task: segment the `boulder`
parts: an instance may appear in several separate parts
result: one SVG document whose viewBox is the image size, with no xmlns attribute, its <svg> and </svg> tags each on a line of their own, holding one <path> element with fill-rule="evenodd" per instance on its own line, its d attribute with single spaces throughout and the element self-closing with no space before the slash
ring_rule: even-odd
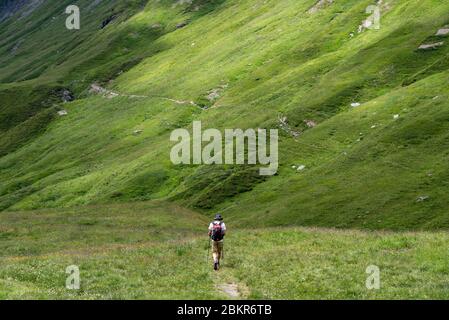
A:
<svg viewBox="0 0 449 320">
<path fill-rule="evenodd" d="M 69 90 L 65 89 L 63 90 L 62 90 L 61 94 L 61 98 L 63 102 L 69 102 L 74 100 L 74 96 L 73 95 Z"/>
<path fill-rule="evenodd" d="M 421 44 L 423 45 L 419 46 L 418 50 L 435 50 L 444 45 L 444 42 L 436 42 L 438 43 L 425 44 Z"/>
<path fill-rule="evenodd" d="M 436 36 L 444 36 L 449 34 L 449 28 L 441 28 L 443 29 L 439 29 L 436 34 Z"/>
<path fill-rule="evenodd" d="M 304 121 L 306 124 L 308 128 L 313 128 L 317 126 L 317 124 L 312 120 L 304 120 Z"/>
<path fill-rule="evenodd" d="M 417 198 L 417 202 L 423 202 L 429 199 L 429 196 L 421 196 Z"/>
<path fill-rule="evenodd" d="M 184 22 L 179 23 L 176 25 L 176 29 L 180 29 L 183 28 L 188 25 L 188 22 L 186 21 Z"/>
</svg>

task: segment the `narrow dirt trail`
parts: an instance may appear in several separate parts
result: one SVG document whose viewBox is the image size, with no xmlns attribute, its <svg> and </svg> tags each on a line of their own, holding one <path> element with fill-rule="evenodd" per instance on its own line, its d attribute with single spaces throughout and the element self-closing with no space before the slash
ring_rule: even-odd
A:
<svg viewBox="0 0 449 320">
<path fill-rule="evenodd" d="M 230 270 L 223 269 L 216 272 L 213 277 L 215 289 L 223 295 L 232 300 L 245 299 L 249 296 L 250 292 L 249 288 L 243 283 L 238 281 L 232 275 Z"/>
<path fill-rule="evenodd" d="M 238 288 L 238 285 L 234 283 L 222 283 L 216 285 L 217 289 L 222 293 L 223 293 L 232 299 L 237 299 L 241 297 L 241 295 Z"/>
<path fill-rule="evenodd" d="M 156 96 L 148 95 L 133 95 L 121 93 L 115 91 L 109 90 L 99 85 L 94 83 L 95 84 L 92 84 L 89 90 L 90 93 L 101 95 L 102 97 L 110 99 L 117 97 L 140 98 L 150 98 L 161 99 L 169 101 L 179 105 L 190 105 L 198 108 L 202 110 L 205 110 L 198 105 L 193 101 L 178 100 L 176 99 L 165 97 Z"/>
</svg>

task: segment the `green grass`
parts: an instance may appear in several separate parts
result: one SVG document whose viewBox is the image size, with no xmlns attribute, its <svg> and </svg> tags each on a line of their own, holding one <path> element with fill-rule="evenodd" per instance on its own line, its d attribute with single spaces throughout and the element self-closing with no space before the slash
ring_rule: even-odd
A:
<svg viewBox="0 0 449 320">
<path fill-rule="evenodd" d="M 161 202 L 141 202 L 130 204 L 95 206 L 60 210 L 53 209 L 33 211 L 2 213 L 0 235 L 1 241 L 0 298 L 8 299 L 229 299 L 218 288 L 220 284 L 237 283 L 242 298 L 263 299 L 448 299 L 448 269 L 446 262 L 449 257 L 445 245 L 449 239 L 446 233 L 404 233 L 341 231 L 329 229 L 285 228 L 245 229 L 228 220 L 229 234 L 226 240 L 223 267 L 217 275 L 212 269 L 210 261 L 206 265 L 207 239 L 205 233 L 208 221 L 203 215 L 174 205 Z M 66 267 L 76 265 L 80 268 L 81 290 L 65 289 Z M 369 290 L 364 286 L 368 275 L 364 272 L 369 265 L 376 265 L 380 268 L 381 286 L 379 290 Z"/>
<path fill-rule="evenodd" d="M 448 168 L 446 163 L 448 104 L 447 44 L 435 51 L 423 52 L 416 50 L 420 44 L 433 40 L 437 29 L 447 24 L 447 5 L 438 1 L 392 1 L 383 10 L 380 30 L 368 30 L 350 37 L 365 17 L 364 10 L 372 1 L 338 1 L 314 14 L 306 13 L 315 1 L 194 1 L 192 5 L 177 5 L 168 1 L 127 1 L 128 5 L 103 2 L 88 13 L 84 12 L 82 30 L 76 32 L 63 29 L 64 14 L 43 14 L 45 7 L 39 7 L 28 18 L 6 23 L 2 33 L 2 75 L 0 116 L 8 115 L 0 145 L 0 209 L 16 210 L 162 199 L 168 199 L 199 210 L 220 210 L 242 222 L 257 219 L 258 226 L 295 225 L 410 230 L 448 228 L 446 210 L 449 204 L 445 194 Z M 169 159 L 169 134 L 173 129 L 190 126 L 193 120 L 202 120 L 204 128 L 278 128 L 279 115 L 287 116 L 291 128 L 302 133 L 298 140 L 281 131 L 279 174 L 273 178 L 261 179 L 253 175 L 257 168 L 220 166 L 173 166 Z M 76 101 L 57 106 L 69 111 L 66 117 L 46 117 L 53 104 L 40 86 L 47 88 L 69 88 L 78 97 Z M 221 97 L 206 110 L 171 102 L 166 98 L 204 103 L 209 91 L 219 88 Z M 88 89 L 92 82 L 98 82 L 123 95 L 113 100 L 89 94 Z M 11 112 L 16 97 L 21 91 L 44 95 L 22 102 L 16 112 Z M 14 56 L 6 51 L 18 39 L 15 32 L 19 27 L 25 40 Z M 119 17 L 104 29 L 98 27 L 111 12 L 120 12 Z M 44 65 L 49 65 L 37 78 L 16 82 Z M 308 167 L 300 174 L 290 167 L 302 164 Z M 314 128 L 307 128 L 304 120 L 314 120 L 318 125 Z M 351 109 L 351 102 L 362 102 L 362 107 Z M 188 20 L 187 26 L 178 30 L 175 25 Z M 82 15 L 87 4 L 80 0 Z M 42 39 L 53 34 L 51 43 Z M 418 197 L 427 197 L 425 202 L 417 202 Z M 393 121 L 394 114 L 400 114 L 400 119 Z"/>
<path fill-rule="evenodd" d="M 215 287 L 217 278 L 204 262 L 204 214 L 223 212 L 233 231 L 228 239 L 229 253 L 222 275 L 226 281 L 240 283 L 247 298 L 447 298 L 445 232 L 449 227 L 448 206 L 449 78 L 447 37 L 435 37 L 436 31 L 449 23 L 449 3 L 438 0 L 392 0 L 382 8 L 381 29 L 356 33 L 372 0 L 338 0 L 314 13 L 308 12 L 316 0 L 195 0 L 190 4 L 178 4 L 175 0 L 79 1 L 82 28 L 78 31 L 66 30 L 64 8 L 73 1 L 45 1 L 26 16 L 23 10 L 0 25 L 0 246 L 2 250 L 0 298 L 226 298 Z M 201 120 L 204 129 L 267 128 L 280 128 L 280 163 L 278 175 L 261 178 L 255 166 L 174 166 L 170 161 L 170 133 L 176 128 L 190 128 L 194 120 Z M 72 293 L 64 289 L 65 266 L 78 263 L 83 268 L 83 290 Z M 365 270 L 370 263 L 382 268 L 382 290 L 371 293 L 364 288 Z M 88 91 L 94 82 L 120 94 L 112 99 Z M 279 127 L 279 117 L 286 116 L 291 129 L 301 133 L 296 139 Z M 419 45 L 440 40 L 446 42 L 437 50 L 419 51 Z M 62 89 L 70 90 L 77 100 L 63 104 L 60 94 Z M 101 22 L 112 15 L 118 17 L 102 30 Z M 221 94 L 214 102 L 205 98 L 212 90 Z M 309 119 L 318 124 L 311 129 L 305 124 Z M 305 164 L 306 169 L 300 172 L 291 167 Z M 194 102 L 204 108 L 172 101 Z M 61 108 L 69 113 L 63 117 L 56 115 Z M 353 102 L 361 102 L 361 107 L 351 108 Z"/>
</svg>

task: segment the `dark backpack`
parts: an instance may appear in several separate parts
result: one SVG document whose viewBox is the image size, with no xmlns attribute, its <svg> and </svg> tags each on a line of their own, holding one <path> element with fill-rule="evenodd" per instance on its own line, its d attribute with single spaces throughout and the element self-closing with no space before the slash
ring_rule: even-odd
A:
<svg viewBox="0 0 449 320">
<path fill-rule="evenodd" d="M 223 227 L 221 222 L 213 222 L 213 226 L 211 234 L 211 239 L 215 241 L 219 241 L 223 240 L 224 235 L 223 234 Z"/>
</svg>

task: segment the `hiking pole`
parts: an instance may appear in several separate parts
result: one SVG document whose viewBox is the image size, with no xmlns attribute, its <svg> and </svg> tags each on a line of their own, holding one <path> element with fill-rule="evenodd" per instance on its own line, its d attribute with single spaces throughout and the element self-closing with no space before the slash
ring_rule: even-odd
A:
<svg viewBox="0 0 449 320">
<path fill-rule="evenodd" d="M 206 260 L 206 266 L 208 263 L 210 249 L 211 243 L 210 245 L 210 240 L 211 240 L 209 236 L 208 241 L 208 246 Z"/>
<path fill-rule="evenodd" d="M 223 239 L 223 244 L 221 252 L 221 258 L 224 262 L 224 237 Z"/>
</svg>

